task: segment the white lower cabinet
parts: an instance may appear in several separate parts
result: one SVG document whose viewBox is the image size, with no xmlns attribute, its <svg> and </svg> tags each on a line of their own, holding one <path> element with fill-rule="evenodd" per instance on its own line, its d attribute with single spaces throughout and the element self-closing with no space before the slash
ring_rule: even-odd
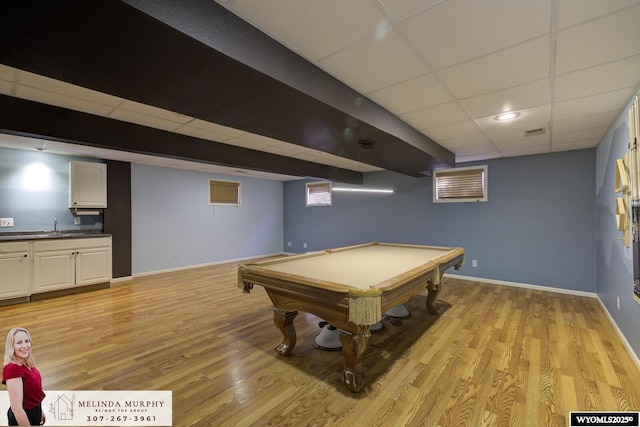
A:
<svg viewBox="0 0 640 427">
<path fill-rule="evenodd" d="M 99 238 L 67 239 L 59 239 L 33 242 L 33 293 L 39 293 L 111 281 L 112 276 L 111 257 L 111 237 L 101 237 Z"/>
<path fill-rule="evenodd" d="M 29 242 L 8 242 L 6 243 L 0 243 L 0 299 L 8 299 L 27 296 L 29 293 Z"/>
</svg>

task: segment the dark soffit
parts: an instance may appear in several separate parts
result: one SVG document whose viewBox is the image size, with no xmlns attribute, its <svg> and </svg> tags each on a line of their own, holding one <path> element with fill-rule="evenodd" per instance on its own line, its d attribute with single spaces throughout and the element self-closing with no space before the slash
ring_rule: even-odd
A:
<svg viewBox="0 0 640 427">
<path fill-rule="evenodd" d="M 3 2 L 0 23 L 0 60 L 3 64 L 102 92 L 198 118 L 207 121 L 296 144 L 412 176 L 423 176 L 434 168 L 454 165 L 454 155 L 377 105 L 274 41 L 211 0 L 163 1 L 112 1 L 90 2 L 78 0 L 55 2 Z M 126 132 L 117 120 L 106 119 L 89 121 L 103 123 L 93 131 L 85 124 L 81 135 L 68 130 L 64 135 L 38 135 L 97 146 L 95 133 L 104 131 L 107 122 L 115 122 L 107 134 L 124 141 L 117 132 Z M 160 155 L 174 150 L 182 144 L 185 136 L 166 132 L 165 145 L 149 143 L 147 149 Z M 280 168 L 289 161 L 297 165 L 311 163 L 279 156 L 283 160 L 261 165 L 260 170 L 276 173 L 292 174 Z M 242 156 L 229 155 L 215 162 L 228 166 L 255 169 L 246 162 L 256 163 Z M 209 162 L 198 149 L 186 155 L 175 156 Z M 330 178 L 313 167 L 309 172 L 295 175 Z M 268 157 L 253 150 L 240 149 L 249 156 Z M 373 149 L 363 150 L 360 141 L 373 141 Z M 207 149 L 226 145 L 207 141 Z M 29 134 L 27 130 L 13 129 L 13 132 Z M 41 116 L 31 116 L 31 120 L 43 120 Z M 124 150 L 138 151 L 131 145 Z"/>
</svg>

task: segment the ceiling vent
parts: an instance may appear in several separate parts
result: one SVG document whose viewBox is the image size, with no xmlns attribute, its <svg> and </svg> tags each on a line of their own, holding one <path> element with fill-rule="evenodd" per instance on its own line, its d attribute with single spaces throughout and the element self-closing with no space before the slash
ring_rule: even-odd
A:
<svg viewBox="0 0 640 427">
<path fill-rule="evenodd" d="M 544 134 L 546 133 L 546 129 L 543 127 L 540 128 L 530 129 L 524 131 L 525 138 L 526 137 L 535 136 Z"/>
</svg>

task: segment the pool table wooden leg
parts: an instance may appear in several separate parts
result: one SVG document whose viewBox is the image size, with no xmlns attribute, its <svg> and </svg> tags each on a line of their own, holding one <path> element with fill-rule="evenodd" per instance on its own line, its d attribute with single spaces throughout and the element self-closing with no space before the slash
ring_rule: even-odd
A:
<svg viewBox="0 0 640 427">
<path fill-rule="evenodd" d="M 365 384 L 365 378 L 361 368 L 361 363 L 362 357 L 367 348 L 370 335 L 369 330 L 369 326 L 363 326 L 359 334 L 352 334 L 342 331 L 340 334 L 340 339 L 345 360 L 345 364 L 342 381 L 349 390 L 353 392 L 357 392 L 361 391 Z"/>
<path fill-rule="evenodd" d="M 298 315 L 298 311 L 287 311 L 276 308 L 274 310 L 274 322 L 283 335 L 283 341 L 275 347 L 275 351 L 285 356 L 290 354 L 295 346 L 297 338 L 295 328 L 293 324 L 294 319 Z"/>
<path fill-rule="evenodd" d="M 427 285 L 428 293 L 426 301 L 426 306 L 427 310 L 430 314 L 437 315 L 438 313 L 434 306 L 435 301 L 439 292 L 440 286 L 441 285 L 435 284 L 430 280 Z"/>
</svg>

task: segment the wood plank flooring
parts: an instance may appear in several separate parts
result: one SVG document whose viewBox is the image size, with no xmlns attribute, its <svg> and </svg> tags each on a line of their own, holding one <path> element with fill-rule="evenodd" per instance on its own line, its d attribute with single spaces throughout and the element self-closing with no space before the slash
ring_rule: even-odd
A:
<svg viewBox="0 0 640 427">
<path fill-rule="evenodd" d="M 302 312 L 295 320 L 298 338 L 292 357 L 279 357 L 272 348 L 282 339 L 274 324 L 271 304 L 263 288 L 258 286 L 247 296 L 236 287 L 237 262 L 145 277 L 102 290 L 0 308 L 0 323 L 4 334 L 13 326 L 25 326 L 32 334 L 37 366 L 43 374 L 45 390 L 173 390 L 173 426 L 568 426 L 569 411 L 640 411 L 640 373 L 595 299 L 446 278 L 437 304 L 438 316 L 429 315 L 424 308 L 426 295 L 421 293 L 406 305 L 413 315 L 397 326 L 387 322 L 382 332 L 373 335 L 363 363 L 369 387 L 361 394 L 350 393 L 340 382 L 343 362 L 342 352 L 325 352 L 314 349 L 312 339 L 319 331 L 318 318 Z"/>
</svg>

